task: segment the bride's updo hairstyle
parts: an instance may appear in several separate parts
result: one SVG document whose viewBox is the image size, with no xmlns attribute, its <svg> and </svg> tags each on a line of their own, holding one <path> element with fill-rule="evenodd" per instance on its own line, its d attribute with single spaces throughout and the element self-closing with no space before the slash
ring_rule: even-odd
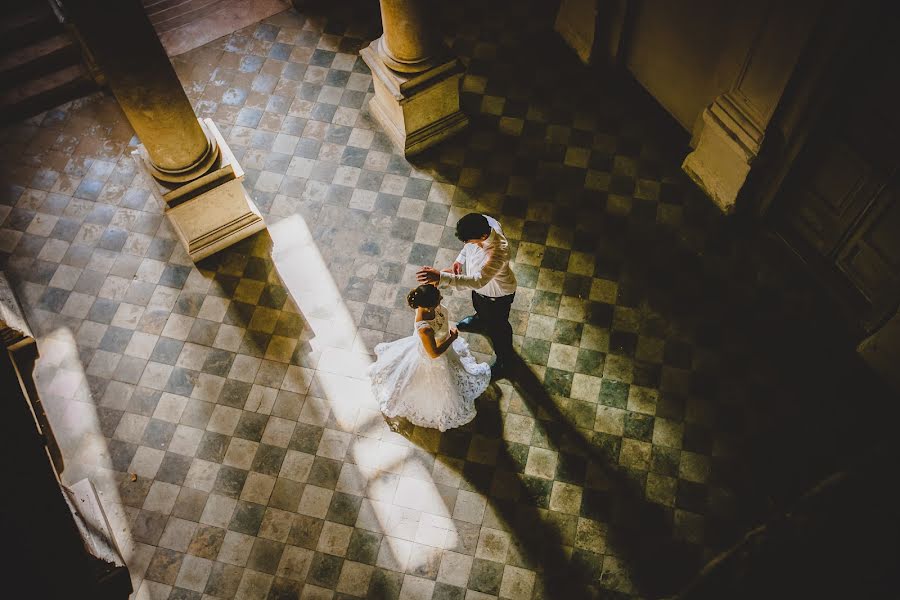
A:
<svg viewBox="0 0 900 600">
<path fill-rule="evenodd" d="M 423 284 L 411 290 L 407 296 L 407 302 L 411 308 L 431 308 L 437 306 L 440 301 L 440 294 L 436 286 L 429 284 Z"/>
</svg>

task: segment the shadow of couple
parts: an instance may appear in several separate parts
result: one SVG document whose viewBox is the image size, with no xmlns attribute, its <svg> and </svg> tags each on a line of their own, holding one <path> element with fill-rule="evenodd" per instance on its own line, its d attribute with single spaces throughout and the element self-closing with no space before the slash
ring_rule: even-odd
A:
<svg viewBox="0 0 900 600">
<path fill-rule="evenodd" d="M 470 488 L 483 496 L 511 534 L 506 563 L 538 572 L 540 583 L 534 598 L 556 599 L 629 597 L 634 594 L 652 598 L 674 594 L 684 586 L 700 567 L 698 548 L 673 537 L 673 510 L 644 499 L 644 477 L 618 466 L 618 449 L 596 445 L 589 433 L 574 426 L 523 359 L 515 354 L 505 365 L 504 375 L 518 394 L 510 394 L 516 412 L 536 418 L 530 445 L 504 439 L 504 416 L 500 406 L 503 394 L 497 381 L 476 401 L 478 416 L 461 431 L 444 432 L 444 436 L 463 436 L 471 430 L 497 449 L 493 464 L 465 460 L 461 474 Z M 557 452 L 557 466 L 551 478 L 526 474 L 529 452 L 535 447 Z M 413 428 L 406 420 L 388 420 L 393 429 L 411 440 Z"/>
</svg>

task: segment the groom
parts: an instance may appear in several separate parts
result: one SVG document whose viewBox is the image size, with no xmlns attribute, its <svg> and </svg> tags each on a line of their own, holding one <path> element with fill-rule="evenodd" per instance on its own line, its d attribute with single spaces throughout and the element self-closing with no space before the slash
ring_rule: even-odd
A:
<svg viewBox="0 0 900 600">
<path fill-rule="evenodd" d="M 498 221 L 488 216 L 477 213 L 468 213 L 456 223 L 456 237 L 466 243 L 452 266 L 439 272 L 432 267 L 422 267 L 417 273 L 418 282 L 436 284 L 440 287 L 454 287 L 458 289 L 472 289 L 472 301 L 476 313 L 459 321 L 457 328 L 462 331 L 486 334 L 490 339 L 497 357 L 492 369 L 492 376 L 496 379 L 506 376 L 513 355 L 512 340 L 512 329 L 508 320 L 516 289 L 516 278 L 509 265 L 510 247 Z"/>
</svg>

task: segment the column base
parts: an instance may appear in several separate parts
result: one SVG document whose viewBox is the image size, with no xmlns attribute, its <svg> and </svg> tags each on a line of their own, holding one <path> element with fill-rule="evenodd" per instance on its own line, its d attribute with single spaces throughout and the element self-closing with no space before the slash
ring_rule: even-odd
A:
<svg viewBox="0 0 900 600">
<path fill-rule="evenodd" d="M 266 228 L 265 222 L 249 196 L 244 189 L 241 180 L 233 179 L 174 207 L 170 207 L 165 211 L 178 237 L 193 261 L 201 260 L 245 238 Z"/>
<path fill-rule="evenodd" d="M 468 117 L 460 111 L 459 91 L 463 68 L 457 58 L 451 58 L 423 72 L 412 74 L 401 74 L 390 69 L 384 62 L 378 50 L 379 38 L 360 51 L 360 55 L 372 72 L 375 95 L 369 103 L 370 112 L 396 145 L 401 148 L 406 156 L 412 156 L 433 146 L 468 126 Z"/>
<path fill-rule="evenodd" d="M 704 110 L 696 126 L 692 142 L 694 149 L 683 161 L 682 169 L 716 204 L 726 214 L 733 212 L 738 197 L 760 148 L 764 133 L 751 119 L 747 117 L 726 94 L 717 98 L 712 105 Z"/>
<path fill-rule="evenodd" d="M 266 228 L 265 221 L 244 189 L 242 183 L 244 172 L 216 126 L 211 119 L 202 119 L 203 127 L 211 132 L 219 149 L 218 159 L 207 174 L 174 188 L 171 184 L 164 184 L 155 179 L 147 167 L 146 152 L 142 145 L 133 154 L 134 159 L 149 177 L 152 192 L 166 207 L 165 213 L 169 219 L 178 238 L 193 261 L 198 261 L 245 238 Z"/>
</svg>

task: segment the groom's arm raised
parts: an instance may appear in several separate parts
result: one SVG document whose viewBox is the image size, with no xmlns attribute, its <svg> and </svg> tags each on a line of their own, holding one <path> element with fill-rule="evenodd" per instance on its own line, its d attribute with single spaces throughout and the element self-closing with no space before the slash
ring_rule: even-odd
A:
<svg viewBox="0 0 900 600">
<path fill-rule="evenodd" d="M 486 261 L 480 270 L 472 273 L 458 274 L 443 272 L 439 273 L 439 280 L 438 285 L 442 287 L 454 287 L 460 289 L 479 289 L 488 283 L 501 270 L 508 260 L 507 254 L 498 247 L 494 247 L 487 251 Z"/>
<path fill-rule="evenodd" d="M 441 270 L 441 272 L 448 273 L 457 274 L 461 274 L 464 266 L 466 262 L 466 257 L 468 246 L 468 244 L 465 244 L 458 255 L 454 262 L 451 266 Z"/>
</svg>

